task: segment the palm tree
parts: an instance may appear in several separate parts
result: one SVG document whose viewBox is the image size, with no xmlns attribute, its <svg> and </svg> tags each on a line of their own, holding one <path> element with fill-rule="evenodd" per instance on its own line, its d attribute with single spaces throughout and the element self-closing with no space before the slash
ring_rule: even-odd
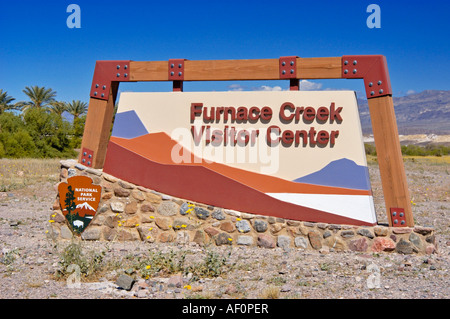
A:
<svg viewBox="0 0 450 319">
<path fill-rule="evenodd" d="M 55 101 L 53 102 L 51 102 L 49 108 L 48 106 L 49 111 L 56 114 L 60 117 L 62 117 L 62 113 L 65 111 L 67 111 L 67 105 L 65 102 Z"/>
<path fill-rule="evenodd" d="M 16 99 L 8 95 L 6 91 L 4 93 L 3 89 L 0 89 L 0 114 L 7 110 L 17 109 L 19 107 L 15 104 L 10 103 Z"/>
<path fill-rule="evenodd" d="M 22 102 L 18 103 L 22 108 L 23 111 L 25 111 L 31 107 L 42 108 L 50 104 L 55 101 L 56 92 L 51 89 L 52 88 L 47 89 L 44 87 L 32 86 L 31 88 L 27 86 L 23 92 L 28 96 L 31 101 L 29 102 Z"/>
<path fill-rule="evenodd" d="M 79 100 L 74 100 L 71 102 L 66 104 L 67 109 L 66 109 L 70 114 L 74 116 L 74 121 L 78 118 L 86 113 L 88 108 L 88 104 Z"/>
</svg>

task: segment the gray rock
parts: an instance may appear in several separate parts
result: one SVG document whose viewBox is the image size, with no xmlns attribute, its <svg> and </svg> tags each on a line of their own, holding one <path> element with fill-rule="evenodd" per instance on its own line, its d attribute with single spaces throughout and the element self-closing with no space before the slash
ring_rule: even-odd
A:
<svg viewBox="0 0 450 319">
<path fill-rule="evenodd" d="M 205 220 L 210 216 L 210 212 L 206 209 L 199 207 L 195 207 L 195 210 L 194 208 L 197 217 L 203 220 Z"/>
<path fill-rule="evenodd" d="M 237 237 L 237 244 L 239 245 L 252 246 L 253 244 L 253 237 L 245 235 L 244 235 Z"/>
<path fill-rule="evenodd" d="M 99 227 L 87 227 L 89 228 L 85 229 L 81 235 L 82 239 L 87 240 L 99 240 L 100 238 L 101 232 L 101 228 Z"/>
<path fill-rule="evenodd" d="M 413 233 L 411 233 L 409 237 L 409 241 L 413 244 L 418 248 L 421 249 L 422 247 L 422 242 L 420 238 L 417 234 Z"/>
<path fill-rule="evenodd" d="M 231 245 L 232 243 L 232 239 L 227 233 L 223 232 L 221 233 L 214 237 L 216 238 L 215 239 L 216 245 L 220 246 L 221 245 Z"/>
<path fill-rule="evenodd" d="M 341 237 L 345 238 L 349 238 L 354 236 L 356 234 L 351 230 L 345 230 L 341 231 Z"/>
<path fill-rule="evenodd" d="M 68 171 L 68 177 L 72 177 L 77 175 L 77 171 L 73 168 L 69 168 Z"/>
<path fill-rule="evenodd" d="M 306 249 L 308 246 L 308 242 L 306 238 L 298 236 L 299 237 L 295 237 L 294 242 L 294 243 L 296 247 Z"/>
<path fill-rule="evenodd" d="M 219 220 L 224 220 L 226 217 L 222 209 L 218 208 L 215 208 L 211 216 L 216 219 Z"/>
<path fill-rule="evenodd" d="M 191 208 L 189 207 L 187 202 L 184 202 L 180 207 L 180 214 L 183 215 L 183 216 L 188 214 L 188 212 L 187 211 Z"/>
<path fill-rule="evenodd" d="M 60 230 L 60 234 L 63 239 L 72 239 L 73 235 L 71 230 L 70 229 L 67 225 L 63 225 Z"/>
<path fill-rule="evenodd" d="M 329 237 L 333 234 L 328 230 L 327 230 L 323 233 L 323 237 L 324 239 Z"/>
<path fill-rule="evenodd" d="M 399 242 L 396 244 L 396 248 L 395 249 L 398 253 L 405 254 L 412 254 L 413 252 L 413 247 L 411 243 L 401 238 Z"/>
<path fill-rule="evenodd" d="M 289 236 L 283 235 L 279 235 L 277 239 L 277 246 L 283 248 L 285 250 L 289 248 L 291 243 L 291 238 Z"/>
<path fill-rule="evenodd" d="M 78 162 L 75 166 L 75 168 L 80 169 L 78 170 L 83 170 L 87 169 L 87 167 L 79 163 Z"/>
<path fill-rule="evenodd" d="M 374 234 L 368 229 L 366 228 L 362 228 L 358 230 L 357 233 L 358 234 L 369 238 L 372 239 L 374 238 Z"/>
<path fill-rule="evenodd" d="M 251 230 L 249 222 L 246 220 L 240 220 L 236 222 L 236 227 L 238 231 L 242 233 L 246 233 L 250 231 Z"/>
<path fill-rule="evenodd" d="M 120 289 L 124 289 L 125 290 L 130 291 L 134 283 L 134 279 L 130 276 L 123 274 L 119 276 L 115 283 Z"/>
<path fill-rule="evenodd" d="M 61 166 L 65 167 L 66 168 L 70 168 L 76 165 L 77 163 L 77 161 L 73 159 L 68 159 L 70 160 L 61 160 L 60 162 Z"/>
<path fill-rule="evenodd" d="M 112 211 L 118 213 L 123 213 L 125 208 L 125 204 L 121 202 L 111 202 L 110 205 Z"/>
<path fill-rule="evenodd" d="M 159 206 L 157 209 L 158 213 L 162 215 L 163 216 L 173 216 L 177 214 L 179 210 L 179 208 L 177 204 L 171 201 L 163 201 Z"/>
<path fill-rule="evenodd" d="M 253 222 L 253 226 L 256 231 L 259 232 L 265 232 L 267 230 L 268 226 L 267 222 L 266 222 L 262 220 L 254 220 Z"/>
<path fill-rule="evenodd" d="M 292 286 L 289 284 L 285 284 L 281 287 L 280 292 L 288 292 L 292 290 Z"/>
</svg>

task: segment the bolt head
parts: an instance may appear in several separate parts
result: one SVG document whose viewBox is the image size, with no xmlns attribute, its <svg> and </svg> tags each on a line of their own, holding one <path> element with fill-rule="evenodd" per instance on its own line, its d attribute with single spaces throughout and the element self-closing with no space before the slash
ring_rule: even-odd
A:
<svg viewBox="0 0 450 319">
<path fill-rule="evenodd" d="M 394 224 L 398 224 L 398 220 L 396 218 L 394 221 Z"/>
<path fill-rule="evenodd" d="M 125 64 L 124 69 L 128 69 L 128 65 L 126 65 Z"/>
<path fill-rule="evenodd" d="M 105 90 L 106 89 L 106 85 L 103 85 L 102 89 Z"/>
<path fill-rule="evenodd" d="M 282 72 L 283 75 L 287 73 L 286 72 L 284 69 Z"/>
<path fill-rule="evenodd" d="M 344 62 L 344 65 L 348 65 L 348 61 L 346 59 Z"/>
<path fill-rule="evenodd" d="M 373 91 L 371 91 L 370 94 L 372 96 L 376 93 Z"/>
<path fill-rule="evenodd" d="M 395 216 L 397 215 L 397 212 L 393 212 L 392 215 Z"/>
<path fill-rule="evenodd" d="M 356 65 L 357 64 L 357 60 L 354 60 L 353 63 L 353 65 Z"/>
<path fill-rule="evenodd" d="M 379 85 L 383 84 L 382 83 L 382 81 L 380 80 L 376 83 Z"/>
<path fill-rule="evenodd" d="M 94 92 L 94 96 L 97 96 L 99 94 L 96 92 Z"/>
<path fill-rule="evenodd" d="M 101 95 L 101 97 L 104 97 L 105 96 L 103 92 Z"/>
<path fill-rule="evenodd" d="M 82 163 L 85 163 L 87 161 L 84 159 L 82 159 Z"/>
<path fill-rule="evenodd" d="M 99 84 L 96 84 L 95 87 L 98 88 L 99 86 Z"/>
<path fill-rule="evenodd" d="M 117 65 L 117 69 L 120 69 L 120 65 Z"/>
<path fill-rule="evenodd" d="M 127 78 L 128 74 L 126 73 L 125 72 L 124 77 Z"/>
<path fill-rule="evenodd" d="M 282 66 L 285 66 L 286 64 L 287 63 L 283 61 L 282 64 Z"/>
<path fill-rule="evenodd" d="M 182 64 L 180 63 L 178 66 L 178 68 L 182 68 Z"/>
<path fill-rule="evenodd" d="M 369 87 L 372 87 L 373 85 L 373 83 L 371 81 L 369 84 Z"/>
<path fill-rule="evenodd" d="M 384 92 L 383 89 L 380 89 L 379 92 L 379 94 L 382 94 Z"/>
<path fill-rule="evenodd" d="M 405 223 L 405 221 L 403 219 L 401 222 L 401 225 L 404 225 Z"/>
<path fill-rule="evenodd" d="M 344 74 L 347 74 L 348 72 L 348 70 L 346 68 L 344 71 Z"/>
<path fill-rule="evenodd" d="M 357 69 L 353 69 L 353 74 L 356 74 L 357 73 Z"/>
<path fill-rule="evenodd" d="M 172 77 L 174 74 L 173 70 L 170 74 L 171 74 Z"/>
<path fill-rule="evenodd" d="M 120 77 L 120 73 L 117 73 L 116 76 L 119 77 Z"/>
<path fill-rule="evenodd" d="M 89 153 L 88 158 L 92 158 L 92 155 L 90 154 Z"/>
<path fill-rule="evenodd" d="M 87 164 L 89 167 L 91 164 L 91 162 L 89 160 Z"/>
<path fill-rule="evenodd" d="M 179 72 L 178 75 L 181 76 L 182 74 L 182 72 Z"/>
<path fill-rule="evenodd" d="M 171 64 L 170 67 L 173 68 L 174 68 L 174 64 Z"/>
<path fill-rule="evenodd" d="M 294 61 L 290 61 L 290 65 L 293 66 L 294 65 Z"/>
<path fill-rule="evenodd" d="M 293 74 L 294 72 L 293 68 L 292 70 L 291 68 L 290 73 Z"/>
<path fill-rule="evenodd" d="M 87 152 L 83 152 L 83 156 L 86 156 L 87 154 Z"/>
<path fill-rule="evenodd" d="M 401 217 L 405 216 L 404 215 L 404 213 L 402 212 L 398 215 Z"/>
</svg>

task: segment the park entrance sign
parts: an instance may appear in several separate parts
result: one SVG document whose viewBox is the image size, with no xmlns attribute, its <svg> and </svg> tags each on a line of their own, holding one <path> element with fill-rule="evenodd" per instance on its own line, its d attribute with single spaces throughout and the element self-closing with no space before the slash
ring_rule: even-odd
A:
<svg viewBox="0 0 450 319">
<path fill-rule="evenodd" d="M 351 91 L 317 92 L 286 91 L 279 92 L 186 92 L 181 94 L 167 93 L 122 93 L 105 161 L 104 172 L 139 185 L 186 199 L 211 205 L 240 211 L 299 220 L 345 224 L 374 225 L 376 221 L 355 94 Z"/>
<path fill-rule="evenodd" d="M 353 56 L 328 58 L 282 57 L 278 59 L 190 61 L 182 59 L 148 62 L 122 61 L 97 61 L 91 88 L 91 96 L 79 161 L 87 167 L 102 168 L 107 173 L 136 184 L 185 199 L 256 214 L 306 221 L 360 225 L 374 225 L 376 221 L 355 96 L 354 92 L 342 91 L 300 92 L 299 79 L 363 79 L 369 106 L 389 226 L 414 226 L 392 99 L 392 92 L 385 57 L 379 55 Z M 224 80 L 290 80 L 290 90 L 282 92 L 183 92 L 183 81 L 219 81 Z M 159 93 L 122 93 L 112 132 L 111 127 L 119 83 L 130 81 L 173 81 L 173 92 Z"/>
</svg>

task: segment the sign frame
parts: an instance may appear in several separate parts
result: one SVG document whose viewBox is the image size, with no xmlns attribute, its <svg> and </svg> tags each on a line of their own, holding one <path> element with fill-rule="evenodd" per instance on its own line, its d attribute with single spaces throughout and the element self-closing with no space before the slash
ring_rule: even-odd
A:
<svg viewBox="0 0 450 319">
<path fill-rule="evenodd" d="M 322 57 L 304 58 L 293 56 L 276 59 L 214 60 L 199 60 L 171 59 L 167 61 L 132 61 L 128 60 L 112 61 L 97 61 L 92 82 L 89 105 L 79 159 L 81 164 L 95 168 L 103 168 L 114 112 L 114 108 L 120 82 L 173 81 L 173 92 L 183 92 L 183 81 L 230 81 L 253 80 L 290 80 L 290 90 L 299 90 L 299 79 L 363 79 L 368 102 L 384 197 L 386 213 L 390 227 L 395 226 L 390 213 L 391 208 L 404 208 L 406 224 L 401 226 L 413 227 L 414 223 L 409 193 L 400 144 L 386 57 L 382 55 L 345 55 L 341 57 Z"/>
</svg>

